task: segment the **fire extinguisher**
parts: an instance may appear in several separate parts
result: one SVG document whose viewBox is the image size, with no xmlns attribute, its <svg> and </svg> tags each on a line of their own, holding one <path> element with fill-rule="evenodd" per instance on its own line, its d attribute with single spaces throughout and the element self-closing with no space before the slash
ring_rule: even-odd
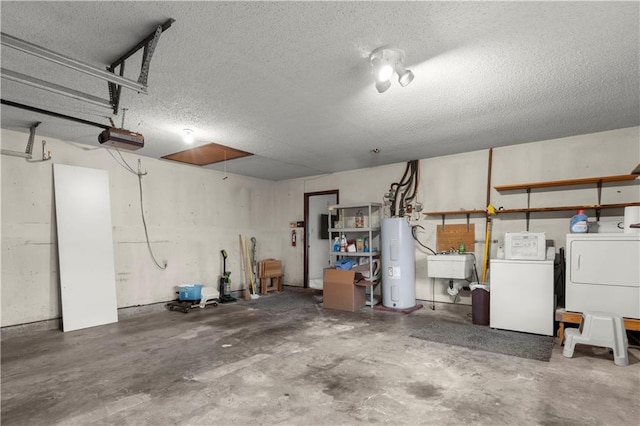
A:
<svg viewBox="0 0 640 426">
<path fill-rule="evenodd" d="M 296 231 L 294 230 L 292 230 L 291 237 L 291 243 L 292 247 L 296 247 L 296 240 L 297 236 L 296 235 Z"/>
</svg>

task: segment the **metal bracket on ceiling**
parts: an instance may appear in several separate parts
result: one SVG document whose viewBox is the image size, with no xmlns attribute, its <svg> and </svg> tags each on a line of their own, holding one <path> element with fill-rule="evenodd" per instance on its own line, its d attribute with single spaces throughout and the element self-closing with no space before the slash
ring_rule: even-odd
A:
<svg viewBox="0 0 640 426">
<path fill-rule="evenodd" d="M 138 82 L 146 87 L 147 83 L 148 73 L 152 56 L 157 45 L 161 33 L 170 28 L 175 19 L 169 19 L 163 24 L 158 26 L 155 31 L 151 33 L 144 39 L 111 64 L 106 70 L 114 74 L 119 66 L 119 75 L 123 77 L 126 60 L 142 48 L 144 48 L 142 64 Z M 121 91 L 121 85 L 109 81 L 108 85 L 110 101 L 114 114 L 117 115 L 119 106 Z"/>
<path fill-rule="evenodd" d="M 37 127 L 42 123 L 40 122 L 34 122 L 30 127 L 30 133 L 25 153 L 28 154 L 30 158 L 32 155 L 33 147 L 35 136 L 35 131 Z"/>
<path fill-rule="evenodd" d="M 143 62 L 141 68 L 141 72 L 137 82 L 147 85 L 148 73 L 151 59 L 160 36 L 163 31 L 162 26 L 158 26 L 155 32 L 152 40 L 144 47 L 143 56 Z"/>
<path fill-rule="evenodd" d="M 31 43 L 17 38 L 1 32 L 1 44 L 49 61 L 104 80 L 113 82 L 136 91 L 146 94 L 146 86 L 134 81 L 115 75 L 112 73 L 77 60 Z"/>
<path fill-rule="evenodd" d="M 33 148 L 35 136 L 36 129 L 42 122 L 34 122 L 30 127 L 30 132 L 25 152 L 1 149 L 1 154 L 24 158 L 27 160 L 31 160 L 33 157 Z M 45 143 L 47 142 L 43 141 L 43 161 L 48 159 L 51 157 L 46 157 L 44 149 Z"/>
<path fill-rule="evenodd" d="M 107 81 L 109 86 L 109 100 L 103 99 L 62 86 L 2 68 L 2 77 L 14 81 L 77 99 L 112 108 L 114 115 L 118 113 L 119 100 L 122 86 L 140 93 L 147 94 L 147 78 L 151 59 L 161 33 L 170 27 L 174 20 L 169 19 L 152 33 L 104 70 L 7 34 L 1 33 L 1 44 L 26 53 L 95 77 Z M 140 76 L 137 82 L 124 77 L 124 61 L 144 46 L 144 55 Z M 120 65 L 119 76 L 113 71 Z"/>
</svg>

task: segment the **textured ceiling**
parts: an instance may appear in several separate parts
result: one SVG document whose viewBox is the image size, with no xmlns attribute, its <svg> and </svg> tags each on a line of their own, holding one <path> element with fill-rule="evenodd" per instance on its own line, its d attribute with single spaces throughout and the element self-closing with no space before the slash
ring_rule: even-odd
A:
<svg viewBox="0 0 640 426">
<path fill-rule="evenodd" d="M 226 162 L 227 172 L 276 180 L 320 174 L 640 125 L 639 2 L 154 2 L 0 2 L 1 31 L 103 69 L 171 17 L 175 24 L 162 34 L 150 65 L 147 96 L 123 88 L 121 106 L 127 108 L 123 127 L 145 135 L 145 147 L 135 153 L 155 158 L 213 142 L 256 154 Z M 110 116 L 120 127 L 123 117 L 110 115 L 109 110 L 3 79 L 1 98 L 106 124 Z M 2 46 L 2 67 L 106 98 L 107 83 Z M 26 131 L 33 121 L 42 121 L 36 134 L 97 146 L 100 129 L 2 105 L 2 128 Z M 376 93 L 366 56 L 380 45 L 393 45 L 406 51 L 405 65 L 415 73 L 414 81 L 404 89 L 395 82 L 385 94 Z M 137 81 L 141 60 L 140 53 L 127 60 L 125 76 Z M 191 147 L 182 142 L 182 129 L 191 128 L 196 141 Z M 223 163 L 204 167 L 223 170 Z"/>
</svg>

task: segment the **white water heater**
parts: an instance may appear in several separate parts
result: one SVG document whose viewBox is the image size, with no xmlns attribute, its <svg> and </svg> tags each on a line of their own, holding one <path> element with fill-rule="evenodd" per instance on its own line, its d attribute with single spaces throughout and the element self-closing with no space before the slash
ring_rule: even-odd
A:
<svg viewBox="0 0 640 426">
<path fill-rule="evenodd" d="M 414 241 L 409 223 L 405 218 L 384 218 L 381 223 L 382 269 L 382 296 L 383 306 L 390 308 L 401 309 L 413 308 L 416 304 L 415 291 L 415 254 Z"/>
</svg>

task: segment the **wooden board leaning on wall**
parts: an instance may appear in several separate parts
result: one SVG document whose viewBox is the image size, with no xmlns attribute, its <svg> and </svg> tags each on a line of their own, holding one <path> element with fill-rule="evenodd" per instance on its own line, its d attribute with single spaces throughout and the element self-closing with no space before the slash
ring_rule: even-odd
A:
<svg viewBox="0 0 640 426">
<path fill-rule="evenodd" d="M 450 225 L 437 225 L 436 244 L 436 249 L 438 252 L 454 250 L 458 250 L 461 241 L 464 243 L 466 251 L 471 252 L 475 251 L 475 224 L 452 224 Z"/>
</svg>

